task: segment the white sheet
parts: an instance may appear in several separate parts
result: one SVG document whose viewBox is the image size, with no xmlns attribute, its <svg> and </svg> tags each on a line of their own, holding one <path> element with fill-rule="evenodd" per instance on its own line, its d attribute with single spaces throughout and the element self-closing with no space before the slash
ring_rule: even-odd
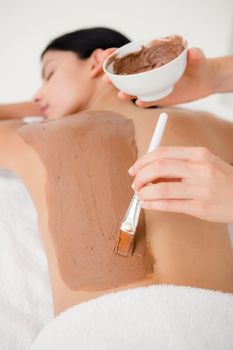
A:
<svg viewBox="0 0 233 350">
<path fill-rule="evenodd" d="M 48 275 L 47 261 L 36 227 L 36 213 L 32 202 L 22 182 L 17 177 L 9 177 L 6 172 L 0 178 L 0 350 L 27 350 L 38 333 L 41 328 L 53 317 L 52 304 L 52 300 Z"/>
<path fill-rule="evenodd" d="M 30 350 L 61 350 L 65 349 L 74 350 L 150 350 L 154 349 L 169 350 L 210 350 L 233 350 L 233 295 L 229 294 L 188 287 L 181 287 L 157 285 L 148 287 L 134 289 L 106 295 L 79 305 L 67 310 L 51 322 L 44 328 Z"/>
</svg>

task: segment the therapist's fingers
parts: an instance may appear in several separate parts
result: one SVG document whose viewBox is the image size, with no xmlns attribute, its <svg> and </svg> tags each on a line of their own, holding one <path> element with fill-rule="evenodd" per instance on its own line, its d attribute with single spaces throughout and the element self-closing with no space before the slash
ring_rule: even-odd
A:
<svg viewBox="0 0 233 350">
<path fill-rule="evenodd" d="M 170 212 L 185 213 L 209 221 L 227 223 L 233 222 L 233 214 L 232 210 L 233 196 L 233 167 L 217 157 L 213 163 L 206 162 L 202 163 L 193 163 L 189 161 L 166 159 L 166 162 L 173 162 L 173 166 L 177 163 L 176 168 L 181 168 L 178 162 L 183 163 L 190 172 L 190 176 L 185 178 L 183 170 L 179 178 L 157 178 L 156 172 L 154 168 L 150 168 L 150 178 L 147 173 L 147 177 L 150 181 L 144 187 L 139 188 L 138 193 L 143 208 Z M 141 174 L 153 164 L 158 162 L 157 161 L 148 165 L 139 171 L 134 179 L 140 178 Z M 163 166 L 167 166 L 163 159 Z M 151 181 L 153 177 L 157 181 Z M 151 172 L 152 169 L 155 173 Z"/>
<path fill-rule="evenodd" d="M 160 147 L 156 150 L 152 152 L 146 154 L 139 158 L 132 166 L 129 170 L 129 174 L 132 176 L 135 176 L 137 172 L 141 170 L 141 169 L 157 160 L 164 158 L 176 159 L 186 161 L 191 160 L 189 161 L 200 163 L 210 162 L 214 161 L 217 157 L 210 152 L 207 148 L 203 147 L 185 147 L 163 146 L 165 147 Z"/>
<path fill-rule="evenodd" d="M 150 184 L 141 188 L 138 192 L 138 196 L 141 201 L 152 201 L 156 200 L 177 199 L 191 199 L 198 198 L 201 194 L 198 193 L 200 189 L 194 188 L 196 187 L 189 184 L 181 182 L 160 182 L 156 184 Z"/>
<path fill-rule="evenodd" d="M 167 106 L 194 100 L 196 92 L 191 90 L 195 88 L 189 84 L 191 83 L 190 79 L 196 80 L 199 74 L 199 70 L 202 69 L 205 64 L 206 59 L 203 51 L 199 48 L 190 48 L 188 51 L 187 62 L 187 66 L 185 72 L 183 76 L 174 86 L 173 92 L 164 98 L 159 100 L 148 102 L 144 102 L 138 99 L 135 103 L 140 107 L 145 108 L 145 107 L 160 106 Z"/>
<path fill-rule="evenodd" d="M 198 204 L 195 200 L 189 199 L 170 199 L 166 200 L 148 201 L 140 201 L 140 204 L 142 208 L 150 210 L 154 210 L 168 212 L 182 213 L 191 215 L 196 216 L 198 216 L 200 210 Z"/>
<path fill-rule="evenodd" d="M 139 191 L 141 187 L 142 187 L 158 179 L 163 178 L 178 178 L 176 179 L 183 178 L 193 178 L 194 174 L 196 173 L 196 169 L 194 165 L 180 160 L 166 159 L 160 159 L 146 166 L 137 173 L 134 179 L 133 186 L 134 191 Z"/>
</svg>

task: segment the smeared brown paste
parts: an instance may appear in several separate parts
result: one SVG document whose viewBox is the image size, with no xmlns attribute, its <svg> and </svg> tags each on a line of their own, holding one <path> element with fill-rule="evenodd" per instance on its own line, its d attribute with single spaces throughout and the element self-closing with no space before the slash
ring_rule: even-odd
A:
<svg viewBox="0 0 233 350">
<path fill-rule="evenodd" d="M 114 252 L 114 248 L 118 235 L 120 225 L 133 194 L 131 187 L 131 180 L 127 169 L 133 164 L 137 157 L 137 150 L 134 138 L 134 126 L 132 121 L 114 112 L 106 111 L 100 112 L 84 112 L 65 118 L 24 126 L 18 131 L 24 140 L 33 147 L 46 167 L 47 173 L 47 183 L 46 194 L 49 218 L 49 229 L 55 249 L 60 273 L 65 284 L 72 290 L 98 290 L 118 287 L 144 278 L 149 273 L 153 272 L 153 260 L 146 245 L 146 232 L 143 212 L 138 227 L 133 256 L 129 258 L 121 256 Z"/>
</svg>

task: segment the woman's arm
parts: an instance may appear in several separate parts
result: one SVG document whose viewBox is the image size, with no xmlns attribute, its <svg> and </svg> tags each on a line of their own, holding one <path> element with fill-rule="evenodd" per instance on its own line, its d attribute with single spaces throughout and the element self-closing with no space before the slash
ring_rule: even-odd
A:
<svg viewBox="0 0 233 350">
<path fill-rule="evenodd" d="M 26 116 L 43 115 L 41 110 L 39 106 L 34 102 L 33 101 L 29 101 L 27 102 L 20 103 L 6 104 L 1 104 L 0 107 L 0 120 L 17 119 L 18 119 L 22 118 Z"/>
</svg>

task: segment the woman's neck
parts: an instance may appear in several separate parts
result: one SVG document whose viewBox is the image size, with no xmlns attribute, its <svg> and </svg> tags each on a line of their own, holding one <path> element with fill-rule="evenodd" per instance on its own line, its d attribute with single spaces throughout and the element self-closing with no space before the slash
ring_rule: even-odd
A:
<svg viewBox="0 0 233 350">
<path fill-rule="evenodd" d="M 152 109 L 144 109 L 137 106 L 130 100 L 123 100 L 117 97 L 117 93 L 118 91 L 112 84 L 104 82 L 100 79 L 96 84 L 95 92 L 87 105 L 85 109 L 96 111 L 104 110 L 109 111 L 113 111 L 122 115 L 136 123 L 141 126 L 144 125 L 147 119 L 157 118 L 160 112 L 159 108 L 154 110 Z"/>
<path fill-rule="evenodd" d="M 132 103 L 132 101 L 124 101 L 117 97 L 117 89 L 110 84 L 100 81 L 99 82 L 95 93 L 89 102 L 87 106 L 87 109 L 92 110 L 110 110 L 121 113 L 123 114 L 132 112 L 139 108 Z"/>
</svg>

